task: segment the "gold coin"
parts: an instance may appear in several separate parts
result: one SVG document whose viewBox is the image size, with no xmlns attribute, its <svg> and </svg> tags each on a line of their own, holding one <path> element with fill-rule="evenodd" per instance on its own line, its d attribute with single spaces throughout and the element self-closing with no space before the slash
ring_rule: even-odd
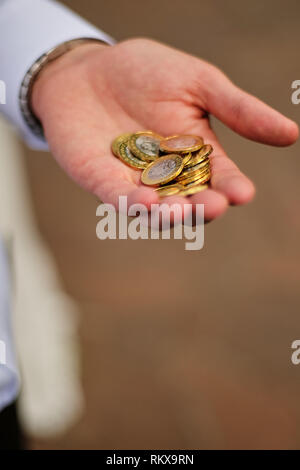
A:
<svg viewBox="0 0 300 470">
<path fill-rule="evenodd" d="M 182 157 L 176 154 L 171 154 L 161 157 L 147 166 L 147 168 L 143 171 L 141 179 L 144 184 L 149 185 L 153 185 L 164 184 L 172 180 L 177 177 L 183 168 L 183 164 Z"/>
<path fill-rule="evenodd" d="M 162 152 L 179 153 L 187 153 L 196 151 L 200 149 L 203 145 L 203 140 L 201 137 L 193 135 L 175 135 L 163 139 L 160 144 L 160 148 Z"/>
<path fill-rule="evenodd" d="M 137 169 L 146 169 L 149 164 L 139 159 L 132 154 L 128 146 L 127 141 L 124 142 L 119 145 L 119 158 L 124 162 L 130 166 Z"/>
<path fill-rule="evenodd" d="M 203 191 L 209 187 L 207 184 L 204 184 L 200 185 L 194 186 L 184 190 L 180 191 L 179 194 L 181 196 L 189 196 Z"/>
<path fill-rule="evenodd" d="M 195 180 L 185 184 L 181 183 L 184 187 L 184 189 L 188 189 L 193 187 L 196 186 L 202 185 L 201 181 L 201 177 L 199 180 L 199 178 Z M 204 175 L 205 177 L 207 176 L 205 175 Z M 203 177 L 202 178 L 203 180 Z"/>
<path fill-rule="evenodd" d="M 187 169 L 184 169 L 181 174 L 177 177 L 178 180 L 183 179 L 184 179 L 187 177 L 189 177 L 199 172 L 204 171 L 210 168 L 209 159 L 206 160 L 194 166 Z"/>
<path fill-rule="evenodd" d="M 111 148 L 115 156 L 120 157 L 119 150 L 120 145 L 123 143 L 128 141 L 132 134 L 130 133 L 126 133 L 122 134 L 113 140 Z"/>
<path fill-rule="evenodd" d="M 180 184 L 187 184 L 187 182 L 194 181 L 200 178 L 210 172 L 210 169 L 206 169 L 199 170 L 188 176 L 186 176 L 183 178 L 176 178 L 176 182 L 177 182 Z"/>
<path fill-rule="evenodd" d="M 182 157 L 184 165 L 185 168 L 186 166 L 190 161 L 192 158 L 192 154 L 191 152 L 187 154 L 185 156 L 185 153 Z"/>
<path fill-rule="evenodd" d="M 174 195 L 180 192 L 184 189 L 182 185 L 178 184 L 169 184 L 171 185 L 162 186 L 158 188 L 155 189 L 156 193 L 157 191 L 160 197 L 164 197 Z"/>
<path fill-rule="evenodd" d="M 131 135 L 131 136 L 128 142 L 129 147 L 132 153 L 138 158 L 145 161 L 153 161 L 157 159 L 159 155 L 160 143 L 163 137 L 150 131 L 142 131 Z"/>
<path fill-rule="evenodd" d="M 184 175 L 184 177 L 181 177 L 181 173 L 176 179 L 176 182 L 182 184 L 183 181 L 190 180 L 194 180 L 201 177 L 203 175 L 209 171 L 210 171 L 210 168 L 202 168 L 199 170 L 195 171 L 189 175 Z"/>
<path fill-rule="evenodd" d="M 211 176 L 211 174 L 210 170 L 206 170 L 206 171 L 196 174 L 188 178 L 178 181 L 181 184 L 186 187 L 186 186 L 196 182 L 199 184 L 201 184 L 210 180 Z"/>
<path fill-rule="evenodd" d="M 208 144 L 209 145 L 204 145 L 198 152 L 194 154 L 190 160 L 189 160 L 185 166 L 185 168 L 188 168 L 193 166 L 207 159 L 210 154 L 212 153 L 213 149 L 213 147 L 212 146 Z"/>
</svg>

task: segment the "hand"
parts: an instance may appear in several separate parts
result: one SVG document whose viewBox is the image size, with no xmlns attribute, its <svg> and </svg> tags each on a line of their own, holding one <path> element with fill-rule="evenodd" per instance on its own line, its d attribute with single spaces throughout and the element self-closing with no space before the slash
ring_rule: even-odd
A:
<svg viewBox="0 0 300 470">
<path fill-rule="evenodd" d="M 211 188 L 195 195 L 189 199 L 177 196 L 161 199 L 165 203 L 205 203 L 205 220 L 212 220 L 225 211 L 229 204 L 245 204 L 253 198 L 255 191 L 253 184 L 228 157 L 210 126 L 208 113 L 212 114 L 238 133 L 253 140 L 272 145 L 283 146 L 292 144 L 298 137 L 298 128 L 296 124 L 254 97 L 239 89 L 216 67 L 202 60 L 150 40 L 135 39 L 122 42 L 112 47 L 99 44 L 86 44 L 80 46 L 46 67 L 34 86 L 32 104 L 34 111 L 41 121 L 52 152 L 59 163 L 72 178 L 84 188 L 98 196 L 101 201 L 118 205 L 118 195 L 128 195 L 128 204 L 142 203 L 149 207 L 160 200 L 152 188 L 143 186 L 140 181 L 141 172 L 130 168 L 112 155 L 110 148 L 112 140 L 121 133 L 150 129 L 165 136 L 179 133 L 203 135 L 205 143 L 209 143 L 215 148 L 211 158 L 212 173 Z"/>
</svg>

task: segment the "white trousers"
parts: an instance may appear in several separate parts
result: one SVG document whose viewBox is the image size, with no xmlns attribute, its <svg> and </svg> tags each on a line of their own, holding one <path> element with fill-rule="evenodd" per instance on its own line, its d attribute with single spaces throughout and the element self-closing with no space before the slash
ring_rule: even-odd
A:
<svg viewBox="0 0 300 470">
<path fill-rule="evenodd" d="M 55 263 L 38 231 L 31 205 L 30 195 L 23 164 L 22 148 L 10 126 L 0 118 L 0 150 L 1 160 L 0 183 L 0 232 L 10 247 L 13 287 L 12 305 L 14 340 L 22 378 L 19 413 L 26 431 L 32 435 L 46 436 L 63 432 L 76 419 L 82 410 L 83 398 L 79 380 L 77 326 L 78 313 L 75 303 L 62 291 Z M 6 366 L 0 366 L 0 406 L 4 406 L 14 399 L 18 390 L 18 378 L 12 344 L 11 317 L 9 306 L 8 280 L 4 272 L 4 256 L 2 249 L 0 256 L 0 336 L 6 344 Z"/>
</svg>

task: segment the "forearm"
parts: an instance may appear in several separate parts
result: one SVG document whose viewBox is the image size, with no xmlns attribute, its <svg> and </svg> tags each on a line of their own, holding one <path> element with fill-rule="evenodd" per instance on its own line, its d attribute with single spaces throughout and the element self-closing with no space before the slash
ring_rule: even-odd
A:
<svg viewBox="0 0 300 470">
<path fill-rule="evenodd" d="M 72 39 L 84 37 L 96 38 L 110 44 L 114 42 L 110 37 L 55 1 L 49 0 L 0 0 L 0 42 L 1 46 L 0 59 L 0 79 L 6 84 L 6 104 L 0 104 L 0 111 L 8 117 L 19 130 L 24 138 L 30 146 L 40 149 L 46 149 L 47 145 L 45 141 L 37 137 L 31 132 L 22 115 L 19 104 L 19 94 L 22 81 L 27 71 L 39 57 L 59 44 Z"/>
</svg>

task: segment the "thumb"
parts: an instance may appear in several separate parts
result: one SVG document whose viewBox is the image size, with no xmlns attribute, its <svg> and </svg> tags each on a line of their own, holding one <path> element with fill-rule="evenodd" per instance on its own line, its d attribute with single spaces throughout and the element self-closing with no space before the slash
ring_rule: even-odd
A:
<svg viewBox="0 0 300 470">
<path fill-rule="evenodd" d="M 209 64 L 207 69 L 203 69 L 204 81 L 204 93 L 202 99 L 202 104 L 208 112 L 215 116 L 237 133 L 252 140 L 271 145 L 280 146 L 285 146 L 293 144 L 297 139 L 299 135 L 298 125 L 257 98 L 245 92 L 232 83 L 224 73 L 214 66 Z"/>
</svg>

